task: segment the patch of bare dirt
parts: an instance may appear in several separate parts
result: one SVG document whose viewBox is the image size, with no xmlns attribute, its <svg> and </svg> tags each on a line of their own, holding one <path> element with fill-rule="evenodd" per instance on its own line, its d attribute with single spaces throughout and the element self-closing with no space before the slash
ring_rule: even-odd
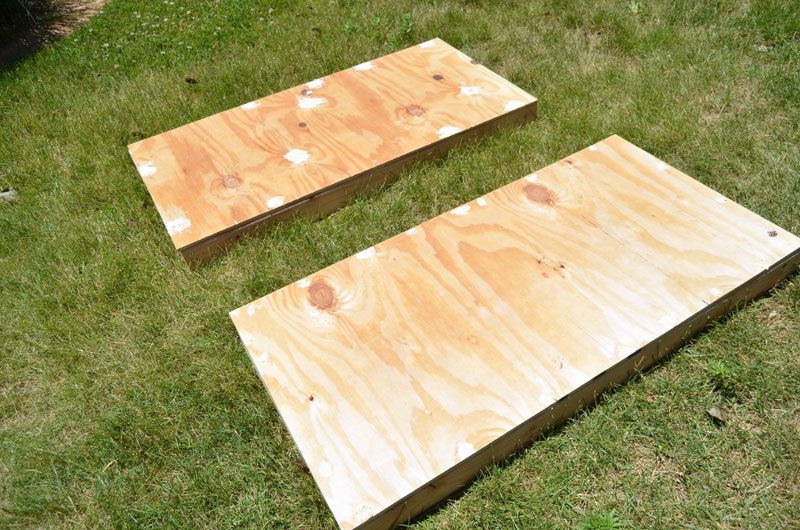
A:
<svg viewBox="0 0 800 530">
<path fill-rule="evenodd" d="M 18 30 L 11 33 L 17 33 L 11 39 L 0 41 L 0 68 L 3 68 L 24 57 L 31 55 L 41 48 L 56 40 L 69 35 L 77 26 L 86 21 L 98 12 L 109 0 L 57 0 L 47 6 L 47 12 L 37 13 L 34 22 L 23 28 L 11 28 Z"/>
</svg>

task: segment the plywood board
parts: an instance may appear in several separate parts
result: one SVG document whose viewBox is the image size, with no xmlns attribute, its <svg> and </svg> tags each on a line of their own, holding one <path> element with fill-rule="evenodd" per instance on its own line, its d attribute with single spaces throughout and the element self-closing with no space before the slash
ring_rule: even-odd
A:
<svg viewBox="0 0 800 530">
<path fill-rule="evenodd" d="M 526 122 L 536 117 L 536 99 L 441 40 L 433 40 L 272 95 L 130 145 L 129 151 L 174 243 L 188 261 L 208 259 L 233 238 L 290 215 L 326 213 L 343 205 L 353 194 L 385 183 L 395 178 L 405 165 L 419 158 L 440 155 L 456 143 L 510 124 Z"/>
<path fill-rule="evenodd" d="M 483 466 L 514 451 L 544 429 L 569 417 L 610 385 L 625 380 L 635 369 L 646 367 L 732 307 L 764 292 L 794 269 L 800 259 L 800 239 L 710 189 L 615 135 L 563 160 L 435 218 L 230 313 L 253 362 L 341 528 L 387 528 L 407 520 L 467 483 Z"/>
</svg>

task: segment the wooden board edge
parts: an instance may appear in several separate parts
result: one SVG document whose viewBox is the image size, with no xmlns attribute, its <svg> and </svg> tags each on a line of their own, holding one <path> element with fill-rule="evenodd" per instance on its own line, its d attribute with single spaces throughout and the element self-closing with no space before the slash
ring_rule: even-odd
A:
<svg viewBox="0 0 800 530">
<path fill-rule="evenodd" d="M 290 218 L 296 215 L 304 215 L 315 218 L 343 207 L 356 193 L 372 191 L 399 178 L 405 168 L 419 160 L 440 158 L 453 148 L 486 136 L 494 131 L 536 121 L 538 99 L 534 98 L 532 102 L 458 133 L 425 146 L 381 165 L 348 178 L 270 211 L 178 249 L 187 264 L 200 263 L 209 261 L 231 243 L 243 235 L 254 233 L 273 224 Z"/>
<path fill-rule="evenodd" d="M 445 472 L 352 530 L 387 530 L 406 523 L 469 484 L 482 469 L 495 462 L 502 460 L 527 446 L 541 434 L 563 423 L 578 411 L 594 404 L 605 391 L 614 386 L 623 383 L 639 372 L 648 368 L 674 350 L 710 323 L 726 314 L 738 306 L 763 294 L 792 273 L 800 264 L 800 247 L 778 262 L 712 303 L 705 308 L 575 390 Z"/>
</svg>

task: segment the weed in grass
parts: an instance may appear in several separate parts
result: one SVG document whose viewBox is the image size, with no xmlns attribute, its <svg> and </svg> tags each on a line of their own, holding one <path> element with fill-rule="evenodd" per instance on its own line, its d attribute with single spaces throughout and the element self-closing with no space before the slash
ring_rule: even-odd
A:
<svg viewBox="0 0 800 530">
<path fill-rule="evenodd" d="M 410 13 L 404 13 L 402 17 L 401 30 L 403 34 L 408 35 L 412 30 L 414 25 L 411 17 Z"/>
<path fill-rule="evenodd" d="M 578 530 L 619 530 L 625 528 L 613 509 L 609 512 L 597 515 L 590 515 L 584 518 L 578 526 Z"/>
<path fill-rule="evenodd" d="M 717 360 L 713 360 L 708 363 L 707 369 L 714 388 L 727 398 L 731 398 L 736 395 L 738 384 L 732 370 L 727 363 Z"/>
</svg>

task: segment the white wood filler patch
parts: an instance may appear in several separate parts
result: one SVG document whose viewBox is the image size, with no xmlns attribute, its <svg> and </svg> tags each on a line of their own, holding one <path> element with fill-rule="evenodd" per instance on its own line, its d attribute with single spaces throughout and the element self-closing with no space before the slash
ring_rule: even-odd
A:
<svg viewBox="0 0 800 530">
<path fill-rule="evenodd" d="M 284 159 L 285 158 L 296 165 L 300 165 L 309 159 L 310 157 L 309 153 L 303 150 L 299 149 L 293 149 L 284 155 Z"/>
<path fill-rule="evenodd" d="M 457 450 L 457 455 L 459 460 L 463 460 L 472 455 L 476 451 L 473 445 L 467 442 L 463 442 L 458 445 Z"/>
<path fill-rule="evenodd" d="M 156 173 L 157 169 L 152 161 L 144 161 L 137 168 L 139 173 L 141 177 L 149 177 Z"/>
<path fill-rule="evenodd" d="M 371 61 L 366 61 L 368 62 L 365 62 L 355 66 L 354 69 L 358 71 L 363 71 L 368 70 L 374 67 L 374 66 Z"/>
<path fill-rule="evenodd" d="M 255 339 L 253 335 L 251 333 L 245 332 L 240 332 L 240 336 L 244 345 L 246 346 L 250 346 L 254 343 Z"/>
<path fill-rule="evenodd" d="M 263 372 L 268 370 L 269 360 L 270 360 L 268 352 L 262 352 L 260 356 L 257 358 L 256 362 L 259 372 Z"/>
<path fill-rule="evenodd" d="M 275 197 L 271 197 L 267 202 L 267 206 L 270 208 L 276 208 L 280 206 L 284 203 L 284 196 L 277 196 Z"/>
<path fill-rule="evenodd" d="M 420 49 L 421 48 L 426 48 L 434 46 L 435 42 L 436 41 L 430 40 L 419 44 Z"/>
<path fill-rule="evenodd" d="M 356 254 L 356 258 L 360 260 L 363 260 L 371 258 L 375 256 L 376 255 L 376 251 L 374 247 L 370 247 Z"/>
<path fill-rule="evenodd" d="M 541 403 L 543 406 L 547 406 L 555 402 L 555 399 L 547 394 L 542 393 L 544 394 L 540 394 L 539 399 Z"/>
<path fill-rule="evenodd" d="M 525 103 L 519 100 L 510 100 L 505 106 L 503 111 L 508 112 L 519 108 L 523 106 L 524 106 Z"/>
<path fill-rule="evenodd" d="M 445 138 L 457 133 L 461 131 L 461 129 L 457 127 L 453 126 L 444 126 L 437 131 L 439 138 Z"/>
<path fill-rule="evenodd" d="M 306 84 L 309 89 L 318 89 L 323 87 L 325 82 L 321 79 L 316 79 L 312 81 Z"/>
<path fill-rule="evenodd" d="M 240 106 L 244 110 L 249 110 L 254 109 L 260 106 L 261 104 L 260 102 L 256 101 L 251 101 L 253 102 L 246 103 Z"/>
<path fill-rule="evenodd" d="M 298 107 L 305 109 L 311 109 L 316 107 L 327 102 L 327 98 L 317 97 L 298 97 Z"/>
<path fill-rule="evenodd" d="M 478 87 L 470 86 L 461 86 L 460 89 L 460 93 L 461 95 L 470 96 L 477 95 L 481 94 L 482 90 Z"/>
<path fill-rule="evenodd" d="M 466 215 L 470 209 L 470 205 L 463 205 L 451 210 L 450 214 L 461 216 Z"/>
<path fill-rule="evenodd" d="M 167 229 L 169 234 L 172 235 L 183 231 L 187 229 L 191 226 L 191 222 L 188 218 L 184 217 L 180 217 L 165 223 Z"/>
</svg>

